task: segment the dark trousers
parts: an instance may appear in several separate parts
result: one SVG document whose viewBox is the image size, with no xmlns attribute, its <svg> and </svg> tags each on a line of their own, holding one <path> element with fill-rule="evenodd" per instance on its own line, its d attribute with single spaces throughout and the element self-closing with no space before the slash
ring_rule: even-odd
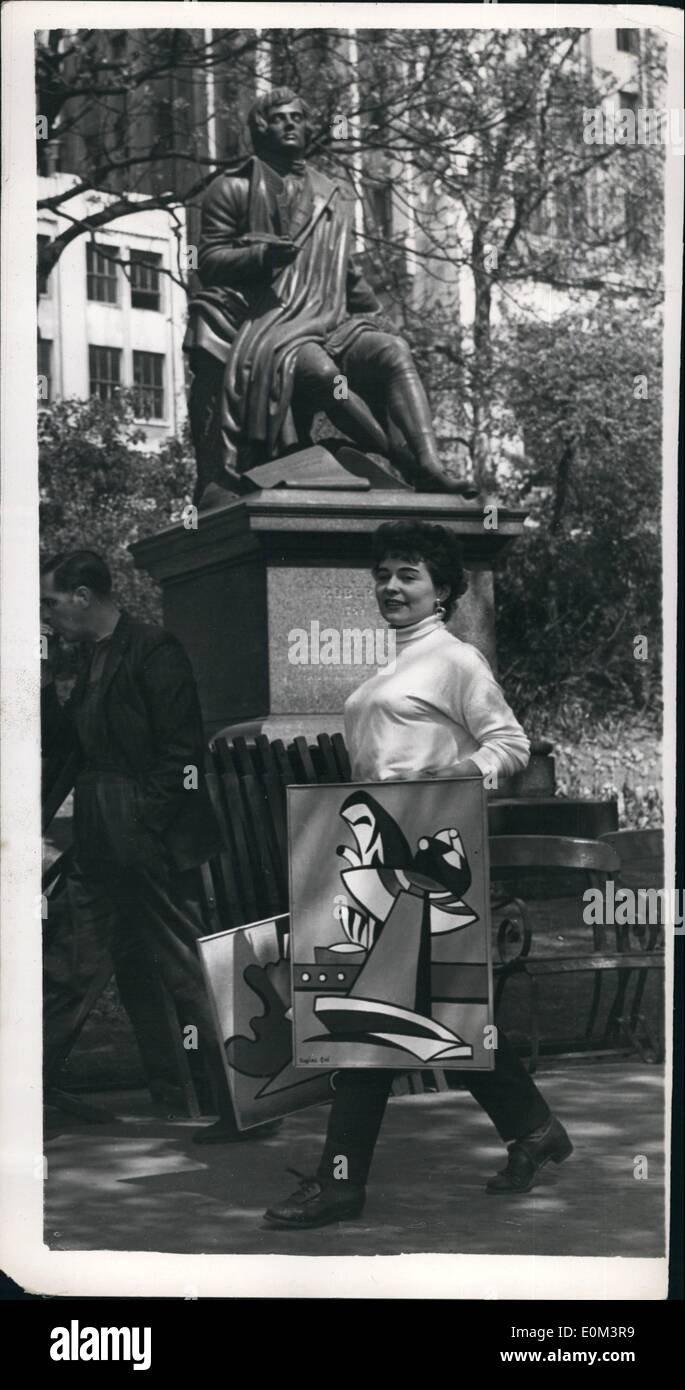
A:
<svg viewBox="0 0 685 1390">
<path fill-rule="evenodd" d="M 323 410 L 333 425 L 363 450 L 389 455 L 413 483 L 417 465 L 425 464 L 441 472 L 430 407 L 407 343 L 396 334 L 367 329 L 342 353 L 310 342 L 299 349 L 296 362 L 292 408 L 299 444 L 308 443 L 314 415 Z M 190 361 L 193 373 L 189 404 L 189 412 L 198 472 L 195 499 L 197 503 L 208 484 L 218 482 L 238 495 L 246 489 L 241 475 L 251 467 L 268 460 L 265 445 L 243 439 L 236 423 L 231 428 L 222 416 L 225 365 L 200 348 L 195 350 Z M 350 390 L 339 400 L 337 388 L 341 372 Z"/>
<path fill-rule="evenodd" d="M 320 1181 L 333 1180 L 336 1160 L 346 1157 L 348 1181 L 362 1185 L 366 1183 L 392 1082 L 396 1072 L 388 1070 L 347 1069 L 337 1073 L 324 1150 L 317 1171 Z M 495 1066 L 492 1072 L 447 1072 L 464 1084 L 492 1120 L 502 1140 L 507 1143 L 528 1134 L 548 1120 L 551 1112 L 520 1059 L 501 1030 L 495 1055 Z"/>
<path fill-rule="evenodd" d="M 296 420 L 304 422 L 309 408 L 309 422 L 316 411 L 323 410 L 332 424 L 362 449 L 386 455 L 406 473 L 410 482 L 417 481 L 412 474 L 421 463 L 441 470 L 432 421 L 432 413 L 407 344 L 401 337 L 381 331 L 365 330 L 348 349 L 333 356 L 317 344 L 306 344 L 298 352 L 295 373 L 294 411 Z M 341 399 L 337 390 L 341 370 L 349 389 Z"/>
<path fill-rule="evenodd" d="M 195 944 L 209 929 L 203 918 L 200 870 L 177 871 L 163 858 L 123 869 L 101 862 L 95 867 L 76 863 L 69 874 L 61 917 L 52 925 L 49 911 L 44 958 L 44 1082 L 49 1087 L 114 969 L 121 1000 L 134 1028 L 143 1065 L 150 1081 L 175 1081 L 173 1074 L 159 1075 L 159 1060 L 162 1040 L 159 980 L 164 982 L 175 1003 L 181 1029 L 194 1028 L 198 1033 L 185 1035 L 206 1064 L 220 1112 L 230 1126 L 235 1119 L 223 1069 L 217 1036 Z"/>
</svg>

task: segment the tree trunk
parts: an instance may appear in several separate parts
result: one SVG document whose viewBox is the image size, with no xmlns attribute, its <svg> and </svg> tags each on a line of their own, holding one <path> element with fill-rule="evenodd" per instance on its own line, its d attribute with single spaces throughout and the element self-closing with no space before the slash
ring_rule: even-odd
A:
<svg viewBox="0 0 685 1390">
<path fill-rule="evenodd" d="M 472 423 L 470 444 L 476 484 L 480 489 L 484 486 L 486 475 L 492 468 L 491 449 L 491 407 L 492 361 L 491 324 L 492 287 L 490 273 L 484 269 L 482 248 L 474 236 L 473 270 L 475 295 L 473 332 Z"/>
<path fill-rule="evenodd" d="M 574 442 L 572 437 L 566 437 L 558 462 L 553 509 L 549 532 L 553 535 L 558 533 L 561 527 L 566 506 L 571 471 L 574 459 Z"/>
</svg>

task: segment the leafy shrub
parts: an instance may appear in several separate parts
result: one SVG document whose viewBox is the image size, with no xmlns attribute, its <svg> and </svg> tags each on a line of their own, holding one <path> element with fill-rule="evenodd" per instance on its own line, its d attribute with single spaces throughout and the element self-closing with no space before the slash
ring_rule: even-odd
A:
<svg viewBox="0 0 685 1390">
<path fill-rule="evenodd" d="M 177 520 L 191 497 L 194 480 L 194 463 L 188 435 L 167 441 L 156 453 L 145 449 L 145 435 L 135 421 L 131 394 L 123 392 L 115 402 L 65 400 L 56 402 L 39 411 L 38 425 L 41 550 L 44 557 L 76 548 L 91 548 L 103 554 L 112 570 L 116 599 L 140 618 L 158 622 L 161 617 L 161 592 L 149 576 L 136 569 L 127 546 L 144 535 L 155 532 Z"/>
<path fill-rule="evenodd" d="M 661 422 L 660 323 L 646 306 L 638 335 L 635 330 L 635 310 L 599 302 L 592 311 L 569 311 L 551 323 L 512 323 L 503 331 L 499 347 L 509 361 L 500 383 L 511 430 L 525 440 L 525 455 L 513 459 L 500 484 L 504 499 L 529 511 L 523 536 L 507 550 L 496 583 L 497 629 L 502 680 L 519 713 L 543 709 L 553 714 L 574 704 L 586 713 L 638 710 L 655 723 L 660 709 L 661 614 Z"/>
</svg>

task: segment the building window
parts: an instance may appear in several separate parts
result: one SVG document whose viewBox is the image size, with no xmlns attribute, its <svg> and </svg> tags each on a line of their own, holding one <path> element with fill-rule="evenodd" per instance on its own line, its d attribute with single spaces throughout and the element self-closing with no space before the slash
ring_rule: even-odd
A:
<svg viewBox="0 0 685 1390">
<path fill-rule="evenodd" d="M 577 180 L 570 180 L 567 184 L 555 188 L 553 197 L 554 215 L 553 223 L 555 236 L 560 239 L 564 239 L 583 236 L 587 221 L 586 190 L 584 183 Z"/>
<path fill-rule="evenodd" d="M 385 240 L 391 240 L 393 232 L 393 205 L 392 182 L 385 182 L 381 184 L 369 185 L 367 192 L 368 208 L 371 218 L 371 225 L 370 230 L 372 234 L 379 235 Z"/>
<path fill-rule="evenodd" d="M 41 297 L 49 295 L 49 275 L 42 275 L 38 267 L 38 292 Z M 38 251 L 38 255 L 51 242 L 52 238 L 47 235 L 38 235 L 37 239 Z"/>
<path fill-rule="evenodd" d="M 635 55 L 639 55 L 639 30 L 632 28 L 622 28 L 616 30 L 616 44 L 617 50 L 623 52 Z"/>
<path fill-rule="evenodd" d="M 145 251 L 130 251 L 130 262 L 131 303 L 134 308 L 155 310 L 159 311 L 161 307 L 159 266 L 161 266 L 161 255 Z"/>
<path fill-rule="evenodd" d="M 87 265 L 87 296 L 89 300 L 112 304 L 118 304 L 118 277 L 116 261 L 111 258 L 117 254 L 114 248 L 103 248 L 88 242 L 86 247 Z"/>
<path fill-rule="evenodd" d="M 174 149 L 174 105 L 169 97 L 159 97 L 155 104 L 152 118 L 155 137 L 151 152 L 158 157 L 162 157 Z"/>
<path fill-rule="evenodd" d="M 549 195 L 547 195 L 534 206 L 531 206 L 528 216 L 528 229 L 532 235 L 543 236 L 550 235 L 552 228 L 552 217 L 550 213 L 550 202 Z"/>
<path fill-rule="evenodd" d="M 290 49 L 293 39 L 293 31 L 285 29 L 264 30 L 266 50 L 260 46 L 256 56 L 262 76 L 266 77 L 275 88 L 285 85 L 292 86 L 294 71 Z"/>
<path fill-rule="evenodd" d="M 164 419 L 164 354 L 133 350 L 133 379 L 136 390 L 136 414 L 143 419 Z"/>
<path fill-rule="evenodd" d="M 633 256 L 638 257 L 642 255 L 647 248 L 647 240 L 644 229 L 645 223 L 645 208 L 643 196 L 630 193 L 624 193 L 624 221 L 626 250 Z"/>
<path fill-rule="evenodd" d="M 622 90 L 618 92 L 618 104 L 619 110 L 630 110 L 637 117 L 639 106 L 639 96 L 635 93 Z"/>
<path fill-rule="evenodd" d="M 533 235 L 542 236 L 551 234 L 552 217 L 550 211 L 551 202 L 550 195 L 546 194 L 541 200 L 536 202 L 536 192 L 526 171 L 518 169 L 513 171 L 512 192 L 515 203 L 518 207 L 518 214 L 522 219 L 524 228 Z"/>
<path fill-rule="evenodd" d="M 38 402 L 49 403 L 52 399 L 52 341 L 39 337 L 37 344 L 37 362 L 38 384 L 37 396 Z"/>
<path fill-rule="evenodd" d="M 89 362 L 90 396 L 105 401 L 115 399 L 121 383 L 121 350 L 113 347 L 89 345 Z"/>
</svg>

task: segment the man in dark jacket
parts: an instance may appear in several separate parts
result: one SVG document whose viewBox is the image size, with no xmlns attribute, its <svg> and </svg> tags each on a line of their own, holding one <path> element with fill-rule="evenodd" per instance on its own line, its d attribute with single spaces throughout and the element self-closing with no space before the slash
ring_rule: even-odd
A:
<svg viewBox="0 0 685 1390">
<path fill-rule="evenodd" d="M 54 557 L 42 567 L 41 600 L 44 618 L 54 634 L 70 642 L 86 644 L 86 658 L 69 700 L 63 707 L 57 696 L 50 661 L 43 661 L 42 720 L 44 756 L 61 762 L 73 757 L 77 770 L 74 801 L 74 862 L 67 888 L 73 934 L 68 948 L 48 954 L 45 976 L 45 1080 L 49 1084 L 109 972 L 110 958 L 145 1061 L 150 1059 L 151 1035 L 145 991 L 159 974 L 174 998 L 182 1027 L 193 1027 L 211 1073 L 221 1117 L 217 1126 L 198 1132 L 198 1142 L 239 1139 L 195 942 L 209 930 L 203 919 L 200 867 L 220 849 L 220 834 L 205 781 L 203 724 L 191 665 L 181 643 L 163 628 L 135 620 L 112 601 L 110 571 L 102 558 L 90 550 Z"/>
</svg>

